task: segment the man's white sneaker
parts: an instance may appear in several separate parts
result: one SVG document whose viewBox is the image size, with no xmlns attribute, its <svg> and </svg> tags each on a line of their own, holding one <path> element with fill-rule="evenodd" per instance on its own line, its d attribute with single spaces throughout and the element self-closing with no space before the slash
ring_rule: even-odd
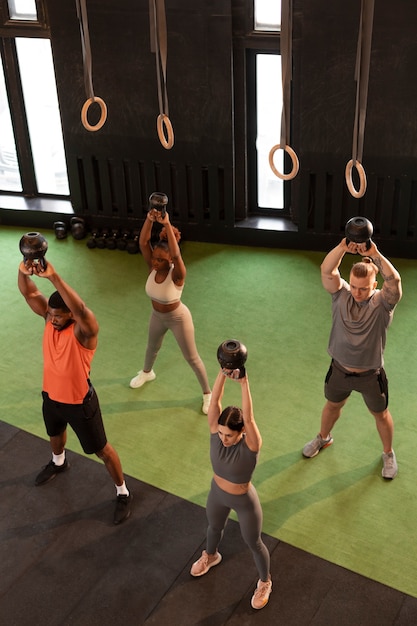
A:
<svg viewBox="0 0 417 626">
<path fill-rule="evenodd" d="M 383 466 L 382 473 L 383 478 L 390 479 L 394 479 L 398 472 L 398 468 L 395 454 L 393 450 L 389 453 L 382 453 Z"/>
<path fill-rule="evenodd" d="M 130 382 L 130 387 L 133 388 L 138 388 L 142 386 L 147 382 L 154 380 L 156 377 L 156 375 L 152 369 L 150 372 L 145 372 L 142 370 L 138 372 L 138 373 Z"/>
<path fill-rule="evenodd" d="M 207 415 L 211 401 L 212 394 L 210 393 L 205 393 L 207 394 L 203 394 L 203 401 L 202 408 L 202 412 Z"/>
</svg>

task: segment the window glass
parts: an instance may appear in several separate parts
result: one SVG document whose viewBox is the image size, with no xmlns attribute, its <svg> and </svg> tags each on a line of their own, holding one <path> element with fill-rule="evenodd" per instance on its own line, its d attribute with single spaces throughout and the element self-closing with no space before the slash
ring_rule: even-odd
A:
<svg viewBox="0 0 417 626">
<path fill-rule="evenodd" d="M 8 0 L 9 15 L 11 19 L 22 20 L 37 20 L 37 15 L 36 4 L 35 0 Z"/>
<path fill-rule="evenodd" d="M 280 31 L 281 15 L 281 0 L 254 0 L 254 26 L 255 30 L 270 31 Z"/>
<path fill-rule="evenodd" d="M 69 189 L 61 123 L 50 43 L 49 39 L 35 38 L 16 38 L 16 44 L 25 106 L 26 110 L 36 178 L 39 193 L 69 195 Z"/>
<path fill-rule="evenodd" d="M 282 209 L 284 205 L 284 188 L 283 181 L 274 174 L 269 164 L 269 155 L 271 148 L 280 143 L 282 102 L 281 59 L 280 55 L 268 54 L 256 54 L 256 94 L 257 128 L 256 148 L 257 152 L 258 200 L 258 206 L 264 208 L 273 208 Z M 283 149 L 275 152 L 274 163 L 279 172 L 283 172 Z"/>
<path fill-rule="evenodd" d="M 21 192 L 22 188 L 15 142 L 5 84 L 2 61 L 0 56 L 0 189 L 4 191 L 10 191 Z"/>
</svg>

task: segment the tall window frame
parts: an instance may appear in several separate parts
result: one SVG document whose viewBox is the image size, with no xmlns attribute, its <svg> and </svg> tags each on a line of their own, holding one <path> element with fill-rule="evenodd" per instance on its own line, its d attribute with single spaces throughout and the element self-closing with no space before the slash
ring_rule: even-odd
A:
<svg viewBox="0 0 417 626">
<path fill-rule="evenodd" d="M 291 200 L 290 196 L 291 186 L 288 182 L 284 182 L 283 207 L 278 209 L 259 207 L 257 197 L 257 165 L 256 142 L 257 135 L 256 120 L 256 54 L 269 54 L 280 55 L 280 30 L 255 30 L 255 19 L 254 0 L 246 0 L 239 2 L 232 1 L 234 94 L 235 170 L 236 181 L 235 192 L 236 221 L 240 221 L 255 216 L 291 218 Z M 281 103 L 276 115 L 281 116 Z M 279 136 L 274 144 L 279 143 Z M 288 168 L 288 162 L 283 165 Z"/>
<path fill-rule="evenodd" d="M 22 190 L 18 191 L 0 190 L 0 194 L 7 194 L 29 198 L 44 197 L 57 197 L 64 198 L 70 196 L 66 192 L 60 193 L 39 191 L 29 129 L 28 120 L 20 71 L 18 53 L 16 42 L 20 39 L 46 39 L 50 41 L 51 35 L 48 23 L 46 10 L 43 0 L 33 0 L 36 8 L 36 18 L 24 19 L 12 18 L 9 11 L 9 0 L 0 0 L 0 53 L 4 70 L 5 83 L 19 167 Z"/>
</svg>

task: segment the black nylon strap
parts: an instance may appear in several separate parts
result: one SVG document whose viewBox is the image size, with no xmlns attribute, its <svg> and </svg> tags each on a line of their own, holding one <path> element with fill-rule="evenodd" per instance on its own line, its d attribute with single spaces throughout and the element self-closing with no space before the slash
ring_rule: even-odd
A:
<svg viewBox="0 0 417 626">
<path fill-rule="evenodd" d="M 281 121 L 281 127 L 280 144 L 283 149 L 290 144 L 290 133 L 289 129 L 290 121 L 290 106 L 291 92 L 292 70 L 292 12 L 293 14 L 292 0 L 282 0 L 281 5 L 281 32 L 280 45 L 282 76 L 282 89 L 283 97 Z"/>
<path fill-rule="evenodd" d="M 352 152 L 352 157 L 354 166 L 357 160 L 362 163 L 364 139 L 368 92 L 371 48 L 373 24 L 374 6 L 374 0 L 362 0 L 358 41 L 355 72 L 355 79 L 357 83 L 356 92 L 356 100 Z"/>
<path fill-rule="evenodd" d="M 89 35 L 88 18 L 86 4 L 86 0 L 76 0 L 77 17 L 78 17 L 80 27 L 84 74 L 84 84 L 87 98 L 94 98 L 94 94 L 92 78 L 92 61 L 90 39 Z"/>
</svg>

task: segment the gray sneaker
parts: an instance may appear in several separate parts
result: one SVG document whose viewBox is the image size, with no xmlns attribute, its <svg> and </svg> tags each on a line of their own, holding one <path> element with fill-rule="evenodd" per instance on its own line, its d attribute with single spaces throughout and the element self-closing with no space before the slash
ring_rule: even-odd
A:
<svg viewBox="0 0 417 626">
<path fill-rule="evenodd" d="M 302 453 L 304 457 L 311 458 L 315 457 L 321 450 L 329 446 L 333 443 L 333 439 L 330 433 L 328 439 L 323 439 L 319 433 L 315 438 L 307 443 L 304 447 Z"/>
<path fill-rule="evenodd" d="M 388 453 L 382 453 L 383 466 L 382 473 L 383 478 L 390 479 L 394 479 L 398 472 L 398 467 L 394 451 Z"/>
</svg>

